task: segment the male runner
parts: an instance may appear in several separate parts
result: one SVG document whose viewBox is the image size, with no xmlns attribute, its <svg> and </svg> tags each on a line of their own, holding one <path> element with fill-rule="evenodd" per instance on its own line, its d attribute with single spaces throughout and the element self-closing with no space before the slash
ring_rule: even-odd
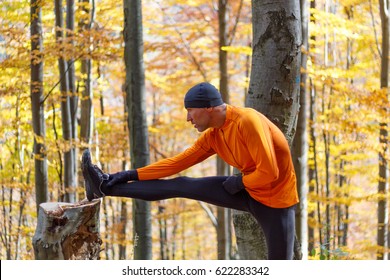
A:
<svg viewBox="0 0 390 280">
<path fill-rule="evenodd" d="M 292 259 L 295 233 L 295 206 L 298 202 L 295 173 L 287 140 L 278 128 L 262 114 L 253 109 L 236 107 L 224 103 L 218 90 L 210 83 L 200 83 L 191 88 L 185 95 L 184 105 L 187 110 L 187 121 L 191 122 L 198 131 L 202 133 L 192 146 L 177 155 L 134 170 L 123 171 L 113 174 L 105 174 L 96 166 L 92 164 L 89 150 L 83 151 L 82 166 L 88 200 L 105 196 L 129 197 L 151 201 L 179 197 L 193 199 L 224 207 L 250 212 L 263 229 L 267 243 L 269 259 Z M 218 154 L 224 161 L 240 170 L 241 174 L 237 176 L 215 176 L 200 178 L 179 177 L 172 179 L 160 179 L 178 173 L 204 160 L 214 154 Z"/>
</svg>

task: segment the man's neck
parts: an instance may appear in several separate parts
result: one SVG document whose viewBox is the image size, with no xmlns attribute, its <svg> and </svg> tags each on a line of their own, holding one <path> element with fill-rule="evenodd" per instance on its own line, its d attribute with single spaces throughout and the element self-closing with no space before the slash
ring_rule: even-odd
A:
<svg viewBox="0 0 390 280">
<path fill-rule="evenodd" d="M 213 123 L 214 123 L 213 127 L 218 128 L 222 127 L 224 124 L 226 120 L 227 105 L 225 104 L 223 104 L 219 106 L 213 108 Z"/>
</svg>

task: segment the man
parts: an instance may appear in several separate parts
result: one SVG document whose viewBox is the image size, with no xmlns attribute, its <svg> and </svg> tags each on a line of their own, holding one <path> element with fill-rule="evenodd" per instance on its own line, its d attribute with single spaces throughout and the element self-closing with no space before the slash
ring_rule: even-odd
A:
<svg viewBox="0 0 390 280">
<path fill-rule="evenodd" d="M 288 144 L 282 132 L 262 114 L 253 109 L 235 107 L 224 103 L 218 90 L 209 83 L 200 83 L 191 88 L 186 94 L 184 100 L 184 105 L 187 110 L 187 119 L 199 132 L 203 132 L 191 147 L 177 155 L 135 170 L 124 171 L 113 174 L 105 174 L 97 167 L 92 164 L 88 149 L 84 152 L 82 162 L 83 173 L 85 180 L 87 197 L 89 200 L 105 196 L 115 196 L 136 198 L 151 201 L 179 197 L 194 199 L 220 206 L 250 212 L 256 219 L 264 231 L 268 249 L 268 259 L 292 259 L 295 230 L 295 206 L 298 202 L 295 174 Z M 214 154 L 218 154 L 224 161 L 240 170 L 241 174 L 237 176 L 216 176 L 201 178 L 178 177 L 173 179 L 160 179 L 177 173 L 204 160 Z"/>
</svg>

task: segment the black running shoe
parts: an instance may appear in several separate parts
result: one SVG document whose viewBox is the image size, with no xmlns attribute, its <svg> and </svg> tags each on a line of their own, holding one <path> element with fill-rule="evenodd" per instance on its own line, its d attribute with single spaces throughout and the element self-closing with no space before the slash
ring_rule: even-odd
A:
<svg viewBox="0 0 390 280">
<path fill-rule="evenodd" d="M 91 155 L 89 149 L 85 149 L 83 153 L 82 158 L 82 162 L 81 167 L 85 183 L 86 193 L 87 198 L 90 202 L 94 199 L 104 197 L 105 195 L 101 189 L 103 182 L 108 180 L 109 176 L 108 174 L 103 173 L 101 169 L 97 166 L 92 164 Z"/>
</svg>

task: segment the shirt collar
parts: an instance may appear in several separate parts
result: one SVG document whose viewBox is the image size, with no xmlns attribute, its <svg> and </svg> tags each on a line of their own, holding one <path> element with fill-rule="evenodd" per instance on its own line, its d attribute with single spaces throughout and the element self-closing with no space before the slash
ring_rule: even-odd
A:
<svg viewBox="0 0 390 280">
<path fill-rule="evenodd" d="M 223 129 L 227 127 L 230 123 L 230 122 L 232 115 L 232 111 L 233 109 L 231 105 L 227 104 L 226 105 L 226 118 L 224 124 L 218 129 Z"/>
</svg>

